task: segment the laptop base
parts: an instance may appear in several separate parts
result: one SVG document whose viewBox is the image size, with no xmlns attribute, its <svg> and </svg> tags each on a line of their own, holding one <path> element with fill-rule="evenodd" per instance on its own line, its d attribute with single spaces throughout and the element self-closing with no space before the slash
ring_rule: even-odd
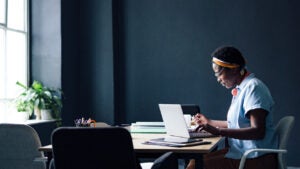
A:
<svg viewBox="0 0 300 169">
<path fill-rule="evenodd" d="M 164 140 L 166 142 L 181 143 L 185 143 L 198 142 L 203 140 L 200 138 L 188 138 L 173 136 L 169 136 L 169 135 L 165 137 Z"/>
</svg>

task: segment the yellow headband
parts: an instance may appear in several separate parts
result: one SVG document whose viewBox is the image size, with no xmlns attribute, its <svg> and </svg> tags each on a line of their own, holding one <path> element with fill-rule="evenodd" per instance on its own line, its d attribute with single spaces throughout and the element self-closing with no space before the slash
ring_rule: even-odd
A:
<svg viewBox="0 0 300 169">
<path fill-rule="evenodd" d="M 235 68 L 240 67 L 240 65 L 232 63 L 225 62 L 221 60 L 214 57 L 213 57 L 212 61 L 216 64 L 223 67 L 230 68 Z"/>
</svg>

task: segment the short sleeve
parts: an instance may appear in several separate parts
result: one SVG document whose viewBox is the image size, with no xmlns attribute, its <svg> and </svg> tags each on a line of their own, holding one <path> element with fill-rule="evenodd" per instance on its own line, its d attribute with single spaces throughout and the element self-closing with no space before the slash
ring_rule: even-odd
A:
<svg viewBox="0 0 300 169">
<path fill-rule="evenodd" d="M 253 81 L 251 84 L 250 82 L 246 89 L 244 104 L 243 106 L 245 111 L 245 117 L 249 111 L 255 109 L 263 109 L 269 112 L 271 111 L 274 103 L 273 99 L 270 93 L 268 88 L 260 81 Z"/>
</svg>

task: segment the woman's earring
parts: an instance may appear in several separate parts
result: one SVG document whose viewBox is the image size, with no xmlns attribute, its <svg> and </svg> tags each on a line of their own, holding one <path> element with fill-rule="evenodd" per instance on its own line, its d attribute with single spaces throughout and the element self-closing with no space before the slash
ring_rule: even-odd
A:
<svg viewBox="0 0 300 169">
<path fill-rule="evenodd" d="M 240 74 L 242 77 L 245 73 L 245 70 L 243 68 L 240 72 Z"/>
</svg>

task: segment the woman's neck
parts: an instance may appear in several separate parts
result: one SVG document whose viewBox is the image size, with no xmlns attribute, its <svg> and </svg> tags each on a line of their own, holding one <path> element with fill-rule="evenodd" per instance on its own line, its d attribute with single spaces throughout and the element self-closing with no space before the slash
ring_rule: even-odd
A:
<svg viewBox="0 0 300 169">
<path fill-rule="evenodd" d="M 240 75 L 237 81 L 237 85 L 240 85 L 244 79 L 248 76 L 249 76 L 250 72 L 249 72 L 245 69 L 244 69 L 240 71 Z"/>
</svg>

